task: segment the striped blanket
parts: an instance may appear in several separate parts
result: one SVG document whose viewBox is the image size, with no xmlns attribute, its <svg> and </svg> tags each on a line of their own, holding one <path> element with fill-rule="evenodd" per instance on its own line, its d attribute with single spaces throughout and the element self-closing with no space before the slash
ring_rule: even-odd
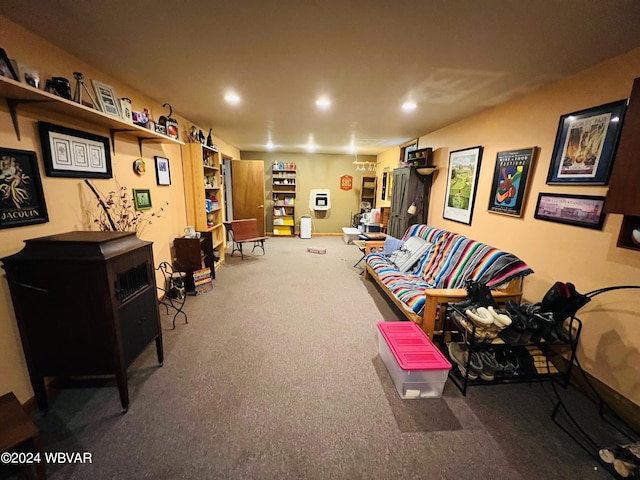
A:
<svg viewBox="0 0 640 480">
<path fill-rule="evenodd" d="M 495 287 L 505 284 L 517 277 L 525 276 L 534 272 L 524 262 L 514 255 L 455 233 L 424 225 L 412 225 L 404 235 L 403 241 L 412 236 L 419 236 L 434 245 L 411 271 L 405 273 L 397 270 L 381 252 L 373 252 L 366 257 L 366 261 L 385 286 L 403 305 L 409 311 L 422 315 L 425 301 L 424 290 L 431 288 L 464 288 L 466 280 L 474 280 Z"/>
</svg>

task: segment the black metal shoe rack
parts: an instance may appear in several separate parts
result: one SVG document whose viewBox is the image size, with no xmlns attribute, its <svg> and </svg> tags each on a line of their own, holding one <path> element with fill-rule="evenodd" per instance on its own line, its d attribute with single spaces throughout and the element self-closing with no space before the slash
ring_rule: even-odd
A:
<svg viewBox="0 0 640 480">
<path fill-rule="evenodd" d="M 469 351 L 464 376 L 458 369 L 455 361 L 449 358 L 453 366 L 448 376 L 465 397 L 469 386 L 473 386 L 546 381 L 552 380 L 557 381 L 564 389 L 568 385 L 572 366 L 576 357 L 576 351 L 583 323 L 576 317 L 571 317 L 569 324 L 570 339 L 568 342 L 551 344 L 543 339 L 532 341 L 519 345 L 508 345 L 499 336 L 490 342 L 476 340 L 478 337 L 475 325 L 471 322 L 472 331 L 462 330 L 453 320 L 451 316 L 457 314 L 467 317 L 465 313 L 452 305 L 448 305 L 444 321 L 443 335 L 439 346 L 446 356 L 449 356 L 445 342 L 447 335 L 453 341 L 466 344 Z M 538 364 L 538 369 L 534 372 L 530 369 L 525 369 L 520 364 L 512 376 L 498 376 L 492 381 L 483 380 L 479 378 L 472 380 L 469 376 L 472 353 L 483 350 L 493 350 L 494 352 L 511 353 L 517 358 L 526 358 L 532 348 L 539 349 L 544 359 L 544 365 Z M 552 361 L 553 356 L 568 353 L 567 369 L 563 371 L 558 370 Z"/>
</svg>

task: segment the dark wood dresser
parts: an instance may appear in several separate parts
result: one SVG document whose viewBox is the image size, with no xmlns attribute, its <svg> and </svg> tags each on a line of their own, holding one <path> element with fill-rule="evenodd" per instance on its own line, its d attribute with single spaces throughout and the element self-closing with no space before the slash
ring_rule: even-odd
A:
<svg viewBox="0 0 640 480">
<path fill-rule="evenodd" d="M 85 376 L 115 374 L 124 411 L 128 410 L 129 400 L 126 369 L 154 339 L 159 363 L 163 363 L 163 350 L 157 298 L 152 247 L 152 243 L 140 239 L 132 232 L 104 232 L 74 231 L 66 233 L 26 240 L 24 249 L 13 255 L 1 259 L 6 272 L 31 382 L 39 408 L 45 410 L 48 404 L 44 381 L 45 376 Z"/>
</svg>

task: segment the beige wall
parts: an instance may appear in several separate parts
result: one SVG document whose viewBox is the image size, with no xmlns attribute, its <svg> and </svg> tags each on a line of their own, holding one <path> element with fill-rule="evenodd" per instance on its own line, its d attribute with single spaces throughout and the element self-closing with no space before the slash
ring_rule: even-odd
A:
<svg viewBox="0 0 640 480">
<path fill-rule="evenodd" d="M 640 48 L 624 55 L 523 97 L 419 138 L 419 147 L 433 147 L 438 170 L 435 174 L 430 204 L 429 223 L 434 226 L 454 231 L 514 253 L 527 262 L 536 272 L 525 280 L 525 300 L 537 303 L 555 281 L 573 282 L 582 294 L 602 287 L 631 284 L 640 285 L 640 252 L 615 247 L 622 219 L 621 215 L 608 215 L 603 230 L 599 231 L 533 219 L 533 214 L 539 192 L 603 195 L 607 193 L 607 186 L 569 186 L 545 185 L 560 115 L 629 97 L 634 77 L 640 77 Z M 584 324 L 579 351 L 580 360 L 585 369 L 636 404 L 640 405 L 640 317 L 638 305 L 638 289 L 601 294 L 578 313 Z M 487 209 L 497 151 L 539 146 L 539 155 L 530 179 L 530 187 L 522 218 L 518 218 L 489 213 Z M 443 219 L 448 156 L 450 151 L 482 144 L 484 148 L 475 206 L 471 226 Z M 388 156 L 397 158 L 397 153 L 386 153 L 378 157 L 382 166 Z"/>
<path fill-rule="evenodd" d="M 110 132 L 103 127 L 79 122 L 65 116 L 49 114 L 45 106 L 40 109 L 34 105 L 22 105 L 18 107 L 22 138 L 18 142 L 6 104 L 3 100 L 0 104 L 0 147 L 36 151 L 49 218 L 48 223 L 18 228 L 0 230 L 0 258 L 20 251 L 26 239 L 75 230 L 97 229 L 92 224 L 90 211 L 97 211 L 95 200 L 81 179 L 45 177 L 36 121 L 42 120 L 108 137 Z M 137 139 L 119 135 L 115 138 L 115 152 L 111 153 L 114 179 L 91 181 L 104 195 L 115 188 L 116 182 L 128 188 L 150 188 L 154 210 L 168 201 L 168 206 L 159 219 L 154 220 L 139 236 L 153 242 L 155 264 L 172 259 L 170 250 L 173 238 L 182 234 L 186 221 L 181 149 L 178 144 L 147 142 L 142 145 L 142 156 L 147 166 L 147 174 L 138 177 L 133 171 L 132 164 L 140 155 Z M 0 43 L 11 58 L 16 58 L 51 75 L 73 79 L 72 72 L 82 71 L 89 84 L 91 77 L 113 86 L 118 96 L 132 98 L 134 110 L 146 106 L 156 119 L 168 111 L 161 106 L 171 98 L 154 101 L 89 65 L 71 56 L 19 26 L 0 16 Z M 14 391 L 20 401 L 24 402 L 32 396 L 20 340 L 5 276 L 0 270 L 0 332 L 0 393 Z M 172 184 L 160 187 L 156 185 L 154 159 L 155 155 L 169 158 Z M 215 137 L 220 150 L 230 156 L 239 157 L 238 150 Z M 192 123 L 173 113 L 183 130 Z M 181 138 L 186 138 L 186 132 L 180 131 Z M 71 302 L 74 292 L 69 292 Z"/>
<path fill-rule="evenodd" d="M 375 172 L 364 172 L 355 170 L 354 155 L 291 153 L 253 152 L 243 152 L 240 157 L 245 160 L 265 160 L 265 205 L 269 207 L 266 211 L 266 231 L 271 233 L 273 224 L 272 193 L 272 178 L 270 174 L 273 162 L 295 163 L 297 167 L 296 178 L 296 197 L 295 220 L 298 227 L 301 216 L 306 215 L 312 217 L 312 233 L 342 233 L 342 228 L 350 226 L 352 216 L 360 211 L 359 207 L 362 176 L 376 176 Z M 314 189 L 330 189 L 330 196 L 331 208 L 326 213 L 313 211 L 309 208 L 310 191 Z M 346 191 L 340 189 L 340 177 L 345 174 L 351 175 L 353 179 L 353 189 Z M 364 156 L 358 155 L 358 162 L 376 162 L 376 156 Z"/>
</svg>

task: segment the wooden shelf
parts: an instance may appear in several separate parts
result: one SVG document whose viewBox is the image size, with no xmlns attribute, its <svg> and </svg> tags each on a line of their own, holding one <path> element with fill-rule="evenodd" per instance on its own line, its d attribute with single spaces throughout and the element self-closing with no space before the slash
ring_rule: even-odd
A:
<svg viewBox="0 0 640 480">
<path fill-rule="evenodd" d="M 5 77 L 0 76 L 0 97 L 5 98 L 8 105 L 18 140 L 20 140 L 19 122 L 17 116 L 18 105 L 39 103 L 43 109 L 67 116 L 76 120 L 82 120 L 100 126 L 108 128 L 111 134 L 112 144 L 116 133 L 122 133 L 137 138 L 140 144 L 143 140 L 174 143 L 184 146 L 184 142 L 150 130 L 124 121 L 72 101 L 32 87 Z"/>
</svg>

